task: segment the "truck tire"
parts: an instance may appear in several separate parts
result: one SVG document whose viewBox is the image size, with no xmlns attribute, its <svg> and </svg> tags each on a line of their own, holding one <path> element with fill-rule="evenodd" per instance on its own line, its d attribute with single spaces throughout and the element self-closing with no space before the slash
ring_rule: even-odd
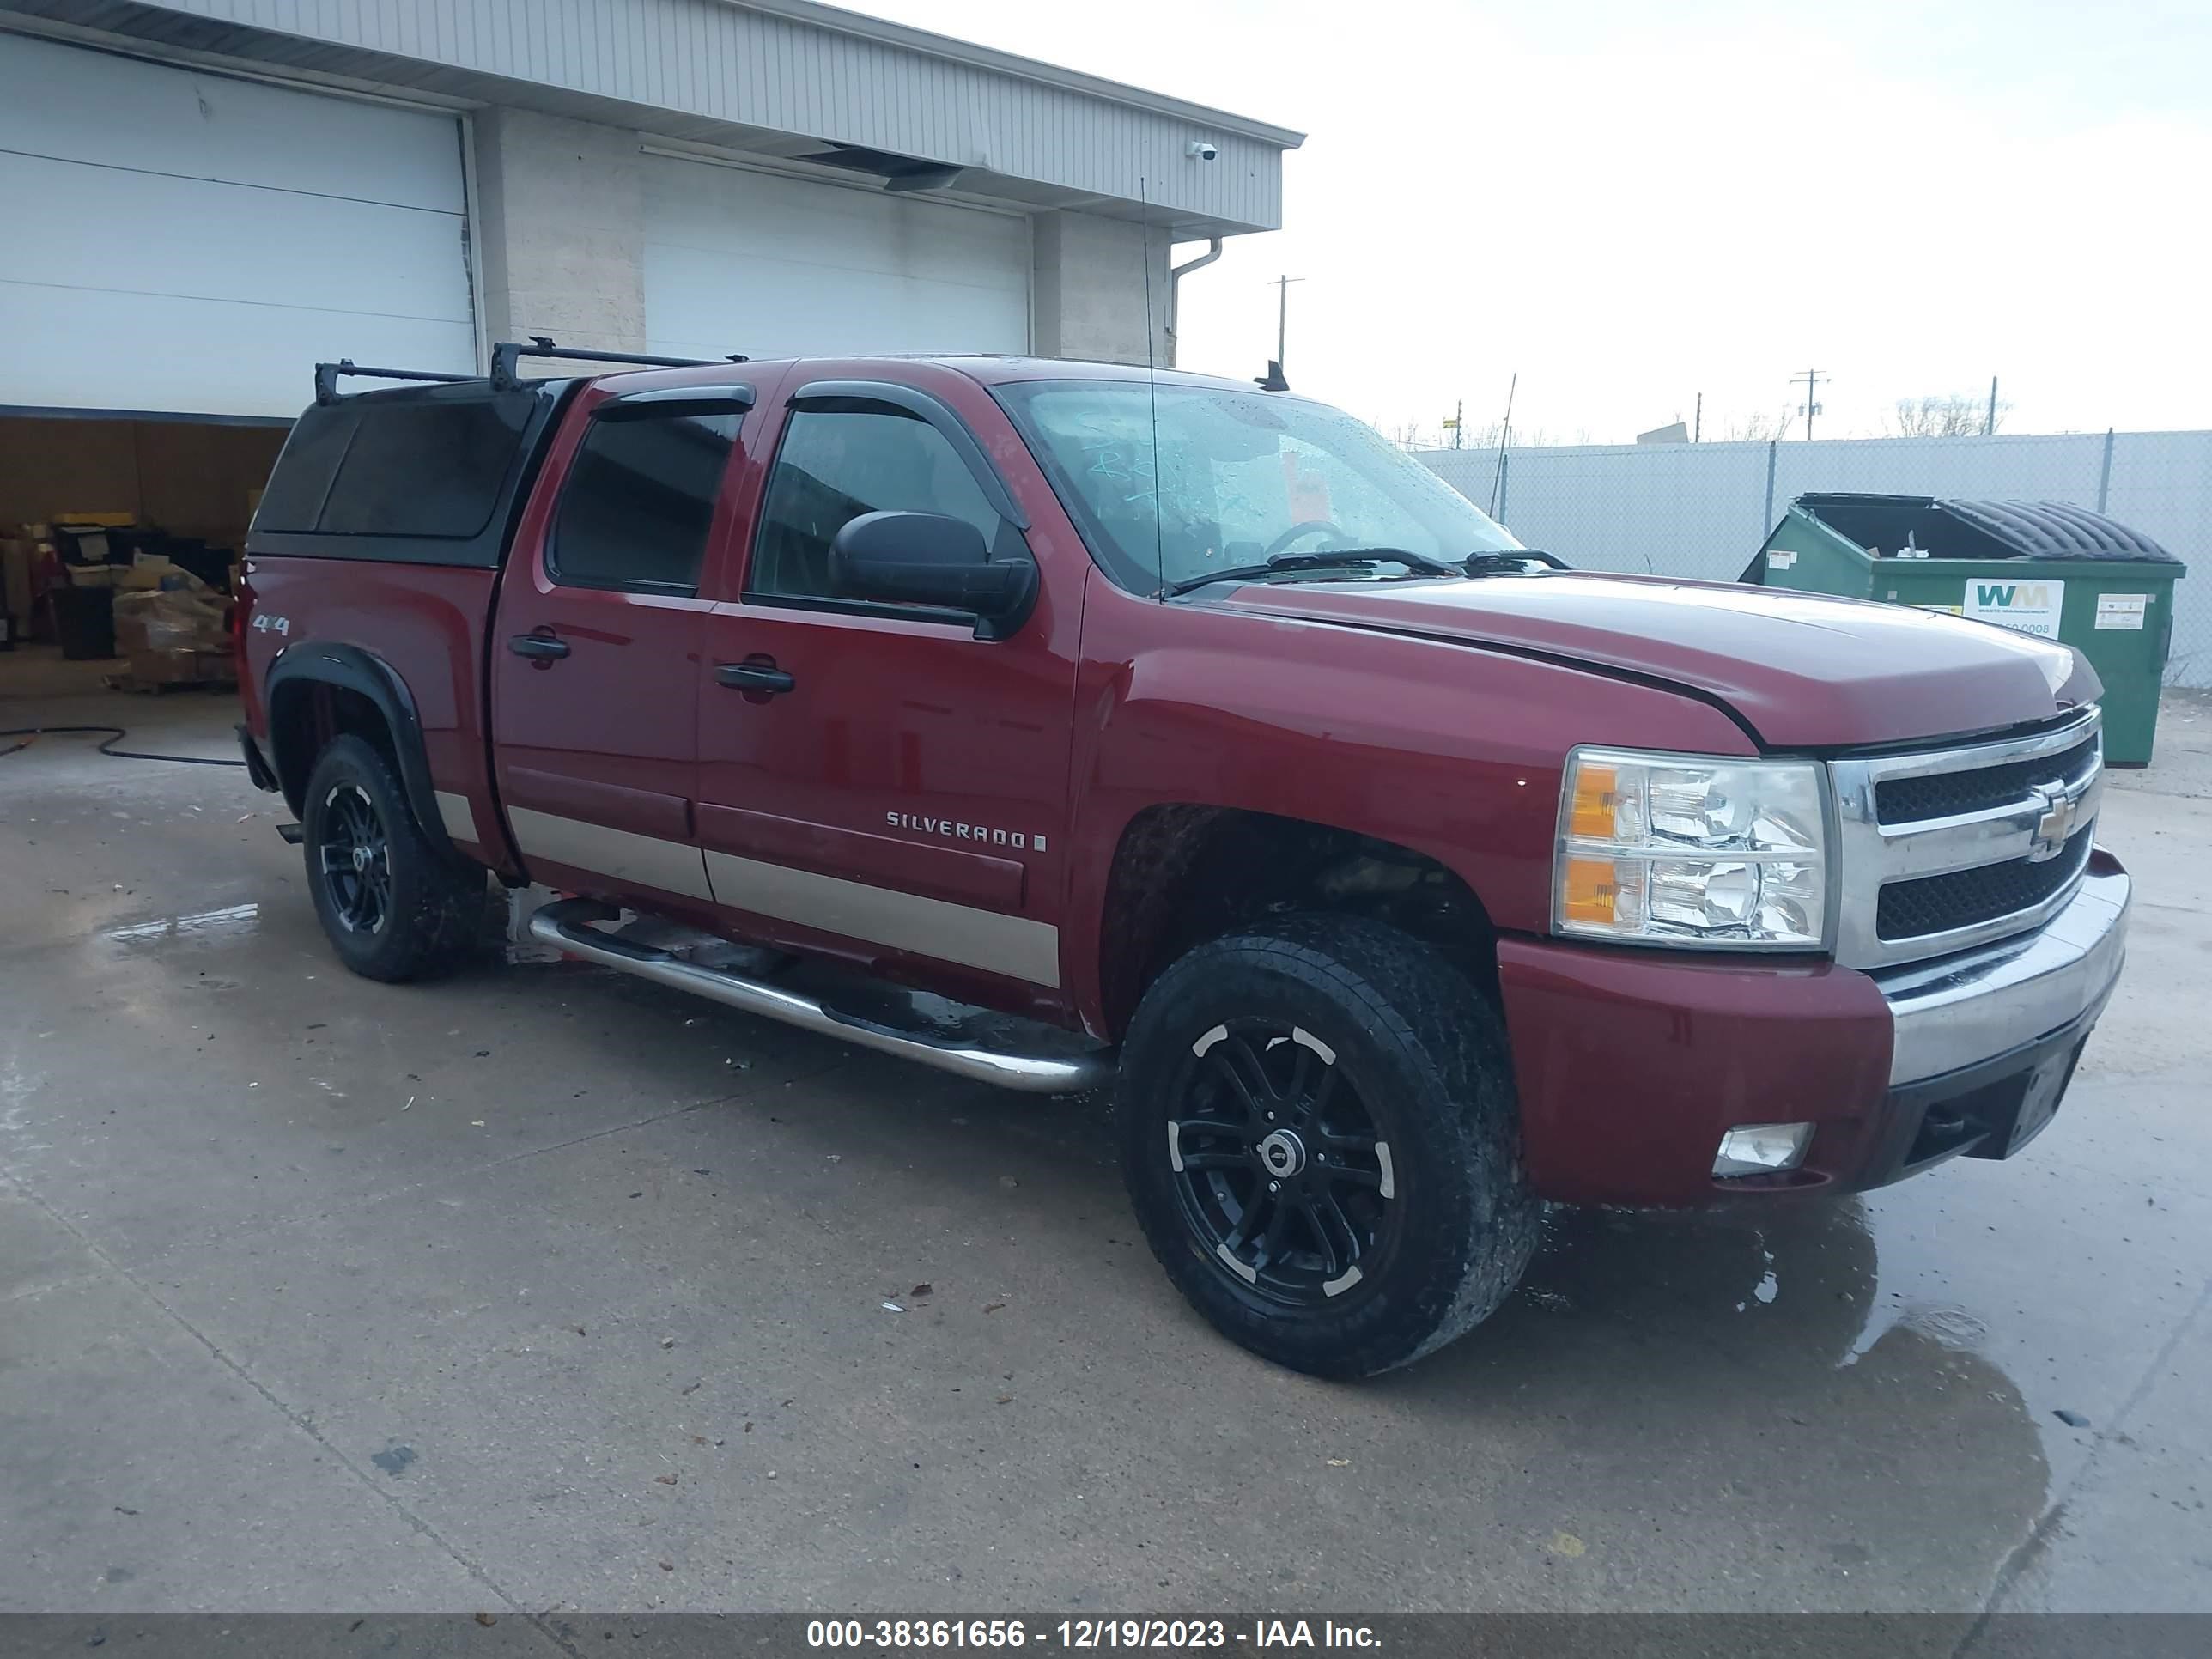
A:
<svg viewBox="0 0 2212 1659">
<path fill-rule="evenodd" d="M 483 920 L 485 872 L 431 844 L 415 821 L 391 763 L 362 736 L 339 735 L 319 755 L 304 792 L 302 839 L 307 881 L 321 926 L 346 967 L 362 976 L 392 983 L 431 978 L 450 972 L 470 954 Z"/>
<path fill-rule="evenodd" d="M 1117 1102 L 1125 1179 L 1152 1249 L 1178 1287 L 1222 1333 L 1261 1356 L 1297 1370 L 1334 1379 L 1368 1376 L 1415 1361 L 1491 1315 L 1519 1281 L 1537 1242 L 1540 1206 L 1524 1182 L 1503 1024 L 1488 1000 L 1438 952 L 1395 929 L 1363 917 L 1288 916 L 1196 947 L 1169 968 L 1144 994 L 1125 1041 Z"/>
</svg>

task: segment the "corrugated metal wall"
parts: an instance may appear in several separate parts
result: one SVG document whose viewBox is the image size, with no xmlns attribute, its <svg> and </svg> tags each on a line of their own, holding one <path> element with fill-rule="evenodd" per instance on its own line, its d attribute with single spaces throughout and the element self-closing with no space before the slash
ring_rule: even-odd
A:
<svg viewBox="0 0 2212 1659">
<path fill-rule="evenodd" d="M 1268 229 L 1280 225 L 1280 144 L 1206 126 L 1194 107 L 1188 116 L 1117 102 L 1108 97 L 713 0 L 161 0 L 165 10 L 723 121 L 917 155 L 1133 203 L 1142 198 L 1170 210 Z M 1186 156 L 1185 144 L 1203 135 L 1219 145 L 1220 159 L 1207 164 Z"/>
<path fill-rule="evenodd" d="M 1550 551 L 1579 567 L 1727 580 L 1738 577 L 1792 499 L 1812 491 L 1862 491 L 1977 498 L 2061 501 L 2095 509 L 2150 536 L 2194 568 L 2178 586 L 2168 684 L 2212 688 L 2212 431 L 2112 434 L 2105 434 L 1528 448 L 1508 451 L 1502 482 L 1495 451 L 1425 451 L 1417 457 L 1477 504 L 1489 508 L 1503 484 L 1500 516 L 1525 544 Z"/>
</svg>

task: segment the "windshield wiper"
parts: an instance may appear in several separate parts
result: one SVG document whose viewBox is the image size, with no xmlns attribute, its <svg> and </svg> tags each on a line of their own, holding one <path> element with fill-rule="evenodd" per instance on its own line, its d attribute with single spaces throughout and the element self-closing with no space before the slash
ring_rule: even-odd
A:
<svg viewBox="0 0 2212 1659">
<path fill-rule="evenodd" d="M 1565 562 L 1551 554 L 1538 550 L 1517 549 L 1508 550 L 1479 552 L 1469 556 L 1456 568 L 1469 576 L 1512 574 L 1529 574 L 1528 568 L 1533 563 L 1546 568 L 1564 570 L 1568 568 Z"/>
<path fill-rule="evenodd" d="M 1164 590 L 1168 595 L 1178 595 L 1215 582 L 1257 579 L 1285 572 L 1362 568 L 1389 562 L 1401 563 L 1417 574 L 1430 575 L 1462 575 L 1467 574 L 1461 567 L 1427 556 L 1396 548 L 1366 548 L 1279 555 L 1261 562 L 1225 567 L 1168 584 Z"/>
</svg>

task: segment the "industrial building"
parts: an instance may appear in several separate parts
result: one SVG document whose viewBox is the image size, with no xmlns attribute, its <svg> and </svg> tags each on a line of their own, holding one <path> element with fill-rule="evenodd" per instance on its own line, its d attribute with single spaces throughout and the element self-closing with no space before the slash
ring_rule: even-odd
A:
<svg viewBox="0 0 2212 1659">
<path fill-rule="evenodd" d="M 984 47 L 797 0 L 0 0 L 0 201 L 12 230 L 0 301 L 0 526 L 91 512 L 125 514 L 181 535 L 231 539 L 320 358 L 476 372 L 495 340 L 543 335 L 593 349 L 702 356 L 853 351 L 977 351 L 1172 361 L 1170 246 L 1277 228 L 1282 155 L 1301 134 Z"/>
</svg>

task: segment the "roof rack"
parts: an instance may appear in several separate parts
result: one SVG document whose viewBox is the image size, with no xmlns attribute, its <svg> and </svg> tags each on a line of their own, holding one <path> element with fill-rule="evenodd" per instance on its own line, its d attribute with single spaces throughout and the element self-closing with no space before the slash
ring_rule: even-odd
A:
<svg viewBox="0 0 2212 1659">
<path fill-rule="evenodd" d="M 503 389 L 519 383 L 515 370 L 520 357 L 609 362 L 646 367 L 688 367 L 711 366 L 720 362 L 742 363 L 750 360 L 741 354 L 717 359 L 702 359 L 623 353 L 589 349 L 562 348 L 550 337 L 531 337 L 527 343 L 507 342 L 497 343 L 493 349 L 490 376 L 494 386 Z"/>
<path fill-rule="evenodd" d="M 560 347 L 551 337 L 539 336 L 525 342 L 501 342 L 494 345 L 489 380 L 495 388 L 503 390 L 520 384 L 516 370 L 520 357 L 596 362 L 646 367 L 694 367 L 750 362 L 743 354 L 716 359 L 700 359 Z M 453 383 L 476 381 L 486 377 L 470 374 L 361 366 L 348 358 L 333 362 L 318 362 L 314 368 L 315 401 L 319 404 L 334 404 L 340 395 L 337 381 L 342 377 Z"/>
<path fill-rule="evenodd" d="M 462 382 L 482 378 L 475 375 L 435 371 L 422 371 L 360 366 L 349 359 L 342 359 L 336 362 L 318 362 L 314 368 L 315 401 L 319 404 L 333 404 L 338 398 L 337 380 L 343 376 L 395 380 L 447 382 Z"/>
</svg>

